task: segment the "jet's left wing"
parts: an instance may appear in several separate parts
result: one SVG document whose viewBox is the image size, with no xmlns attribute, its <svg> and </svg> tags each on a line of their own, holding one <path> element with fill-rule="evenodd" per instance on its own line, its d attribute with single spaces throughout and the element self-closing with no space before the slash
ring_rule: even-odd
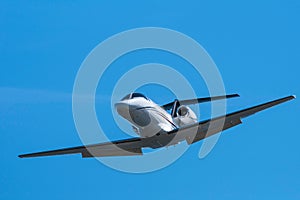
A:
<svg viewBox="0 0 300 200">
<path fill-rule="evenodd" d="M 116 141 L 103 143 L 84 146 L 75 147 L 60 149 L 56 150 L 46 151 L 35 153 L 19 155 L 20 158 L 38 157 L 43 156 L 64 155 L 65 154 L 81 154 L 83 158 L 88 157 L 94 157 L 117 156 L 123 156 L 142 155 L 142 151 L 143 143 L 142 143 L 140 138 L 132 138 L 130 139 L 120 140 Z"/>
</svg>

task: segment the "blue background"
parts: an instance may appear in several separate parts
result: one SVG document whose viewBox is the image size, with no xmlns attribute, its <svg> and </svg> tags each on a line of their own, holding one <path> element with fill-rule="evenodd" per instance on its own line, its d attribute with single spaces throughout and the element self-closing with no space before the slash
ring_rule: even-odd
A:
<svg viewBox="0 0 300 200">
<path fill-rule="evenodd" d="M 82 145 L 73 123 L 71 95 L 74 79 L 82 61 L 97 44 L 114 34 L 132 28 L 151 26 L 170 28 L 188 35 L 203 45 L 214 60 L 222 75 L 228 93 L 239 93 L 241 98 L 229 102 L 228 110 L 235 110 L 287 95 L 300 93 L 299 80 L 299 61 L 300 43 L 299 36 L 300 2 L 295 0 L 284 1 L 153 1 L 149 2 L 133 1 L 122 2 L 74 1 L 55 2 L 51 1 L 0 1 L 0 64 L 1 68 L 0 79 L 0 199 L 172 199 L 300 199 L 300 183 L 299 108 L 300 104 L 298 100 L 284 104 L 246 119 L 242 125 L 225 132 L 210 155 L 201 161 L 197 156 L 201 143 L 195 144 L 176 162 L 164 169 L 146 174 L 127 174 L 108 168 L 94 159 L 82 159 L 78 156 L 61 156 L 36 159 L 17 159 L 18 154 L 34 151 Z M 131 66 L 149 62 L 158 62 L 177 65 L 173 56 L 153 51 L 133 54 L 119 61 L 119 65 L 127 66 L 123 71 Z M 167 89 L 155 86 L 140 88 L 144 93 L 159 104 L 166 103 L 174 98 L 172 93 L 164 93 Z M 103 98 L 97 105 L 98 116 L 108 115 L 105 131 L 116 133 L 120 131 L 110 118 L 109 99 Z M 109 96 L 111 87 L 123 72 L 112 66 L 106 77 L 104 88 L 97 91 L 97 95 Z M 206 96 L 207 92 L 203 83 L 191 77 L 191 83 L 199 85 L 198 96 Z M 187 76 L 192 72 L 187 68 L 182 67 Z M 113 138 L 122 137 L 115 134 Z M 114 78 L 108 74 L 115 74 Z"/>
</svg>

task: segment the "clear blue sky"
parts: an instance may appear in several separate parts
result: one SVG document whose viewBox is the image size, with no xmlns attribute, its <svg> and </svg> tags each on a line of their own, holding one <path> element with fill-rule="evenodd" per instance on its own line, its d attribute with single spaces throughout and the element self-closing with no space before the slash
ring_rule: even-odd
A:
<svg viewBox="0 0 300 200">
<path fill-rule="evenodd" d="M 245 120 L 243 124 L 223 133 L 217 145 L 209 156 L 202 160 L 197 157 L 201 143 L 195 144 L 178 160 L 167 168 L 149 174 L 127 174 L 110 169 L 94 159 L 82 159 L 78 156 L 64 156 L 35 159 L 18 159 L 18 154 L 39 150 L 53 149 L 81 144 L 73 123 L 71 95 L 74 79 L 82 61 L 97 44 L 114 34 L 128 29 L 147 26 L 155 26 L 169 28 L 185 33 L 203 45 L 216 63 L 222 75 L 228 92 L 236 92 L 242 95 L 240 99 L 230 101 L 228 109 L 234 110 L 291 94 L 300 94 L 300 63 L 299 59 L 300 45 L 299 34 L 300 4 L 297 0 L 283 1 L 254 1 L 153 1 L 146 3 L 139 1 L 120 2 L 116 1 L 103 2 L 97 1 L 25 1 L 0 1 L 0 64 L 1 68 L 0 79 L 0 199 L 106 199 L 275 199 L 300 199 L 300 164 L 299 99 L 261 113 Z M 176 58 L 157 52 L 136 53 L 120 60 L 116 64 L 128 66 L 150 62 L 157 62 L 177 65 Z M 112 120 L 108 109 L 109 99 L 97 103 L 97 111 L 100 117 L 107 114 L 106 131 L 117 134 L 119 130 Z M 171 92 L 165 95 L 155 87 L 145 87 L 143 92 L 160 104 L 173 99 Z M 106 76 L 104 89 L 96 92 L 100 95 L 107 95 L 121 72 L 111 68 L 111 72 L 117 76 Z M 194 83 L 199 82 L 198 96 L 208 95 L 202 82 L 193 78 Z M 118 138 L 118 134 L 111 137 Z"/>
</svg>

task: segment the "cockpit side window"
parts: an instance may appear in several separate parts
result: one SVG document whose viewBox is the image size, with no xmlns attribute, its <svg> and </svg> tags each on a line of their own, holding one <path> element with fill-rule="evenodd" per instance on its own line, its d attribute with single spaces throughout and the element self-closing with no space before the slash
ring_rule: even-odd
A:
<svg viewBox="0 0 300 200">
<path fill-rule="evenodd" d="M 148 100 L 148 98 L 142 94 L 140 93 L 132 93 L 132 98 L 139 97 L 141 97 L 147 100 Z"/>
</svg>

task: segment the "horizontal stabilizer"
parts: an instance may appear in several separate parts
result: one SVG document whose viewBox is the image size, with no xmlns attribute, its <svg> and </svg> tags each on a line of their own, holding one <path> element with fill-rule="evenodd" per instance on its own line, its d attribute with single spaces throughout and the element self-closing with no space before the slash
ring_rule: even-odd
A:
<svg viewBox="0 0 300 200">
<path fill-rule="evenodd" d="M 231 98 L 238 97 L 240 96 L 237 94 L 231 94 L 229 95 L 218 96 L 210 97 L 198 98 L 194 99 L 180 100 L 175 100 L 178 101 L 180 105 L 189 105 L 194 104 L 207 102 L 219 100 Z M 172 102 L 164 105 L 160 106 L 166 110 L 170 110 L 173 106 L 175 101 Z"/>
</svg>

